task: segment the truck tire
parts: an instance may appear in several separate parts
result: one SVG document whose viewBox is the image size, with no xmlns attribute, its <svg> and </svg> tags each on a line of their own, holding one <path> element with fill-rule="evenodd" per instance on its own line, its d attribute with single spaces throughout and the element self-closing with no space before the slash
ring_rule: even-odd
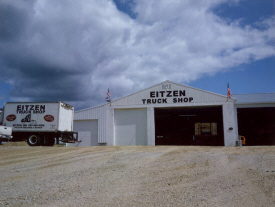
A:
<svg viewBox="0 0 275 207">
<path fill-rule="evenodd" d="M 31 146 L 39 146 L 41 142 L 41 139 L 39 135 L 33 134 L 34 135 L 30 135 L 27 140 L 28 145 Z"/>
</svg>

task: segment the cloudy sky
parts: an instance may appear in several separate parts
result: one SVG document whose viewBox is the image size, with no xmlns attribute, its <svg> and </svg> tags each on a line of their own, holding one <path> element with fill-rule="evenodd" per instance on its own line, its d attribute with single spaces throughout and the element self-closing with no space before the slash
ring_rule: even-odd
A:
<svg viewBox="0 0 275 207">
<path fill-rule="evenodd" d="M 188 85 L 221 94 L 226 94 L 226 86 L 229 81 L 232 94 L 249 93 L 260 93 L 275 92 L 275 40 L 274 0 L 213 0 L 209 1 L 179 0 L 65 0 L 0 0 L 0 108 L 6 101 L 63 101 L 74 105 L 77 110 L 103 104 L 109 87 L 112 99 L 119 98 L 166 80 Z"/>
</svg>

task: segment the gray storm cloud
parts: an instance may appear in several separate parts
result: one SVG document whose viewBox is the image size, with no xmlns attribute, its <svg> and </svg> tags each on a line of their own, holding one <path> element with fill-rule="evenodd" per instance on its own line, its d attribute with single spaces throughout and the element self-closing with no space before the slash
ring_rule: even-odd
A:
<svg viewBox="0 0 275 207">
<path fill-rule="evenodd" d="M 47 101 L 64 101 L 74 104 L 77 109 L 93 106 L 103 103 L 106 95 L 107 89 L 111 88 L 111 97 L 117 98 L 139 90 L 165 80 L 169 80 L 181 83 L 187 83 L 200 77 L 205 74 L 213 74 L 224 71 L 236 66 L 269 57 L 275 54 L 273 45 L 271 43 L 274 39 L 274 18 L 265 19 L 258 23 L 265 27 L 260 30 L 250 25 L 242 27 L 235 21 L 225 20 L 213 13 L 212 9 L 226 0 L 208 2 L 202 1 L 178 1 L 172 2 L 164 1 L 136 1 L 132 10 L 137 14 L 136 19 L 132 19 L 126 14 L 118 10 L 114 2 L 107 0 L 97 1 L 86 0 L 76 1 L 58 0 L 60 1 L 48 0 L 17 1 L 3 0 L 0 3 L 0 54 L 1 74 L 0 81 L 11 85 L 10 97 L 14 100 Z"/>
</svg>

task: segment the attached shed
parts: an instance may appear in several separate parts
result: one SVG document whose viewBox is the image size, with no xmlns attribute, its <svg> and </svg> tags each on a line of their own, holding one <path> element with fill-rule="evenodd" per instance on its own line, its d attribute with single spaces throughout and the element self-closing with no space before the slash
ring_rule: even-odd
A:
<svg viewBox="0 0 275 207">
<path fill-rule="evenodd" d="M 169 81 L 166 81 L 161 83 L 127 96 L 104 104 L 100 106 L 82 110 L 75 112 L 74 119 L 75 126 L 74 131 L 79 131 L 79 138 L 83 142 L 69 146 L 124 145 L 148 145 L 152 146 L 159 145 L 204 145 L 227 146 L 235 146 L 238 139 L 237 112 L 235 106 L 236 99 L 199 89 Z"/>
</svg>

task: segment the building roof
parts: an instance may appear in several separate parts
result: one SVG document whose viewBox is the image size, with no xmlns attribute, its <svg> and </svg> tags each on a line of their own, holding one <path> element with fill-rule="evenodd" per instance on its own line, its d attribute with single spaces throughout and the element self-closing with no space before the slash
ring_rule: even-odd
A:
<svg viewBox="0 0 275 207">
<path fill-rule="evenodd" d="M 262 103 L 275 103 L 275 93 L 253 93 L 251 94 L 233 94 L 232 97 L 237 99 L 236 104 L 245 104 Z"/>
</svg>

